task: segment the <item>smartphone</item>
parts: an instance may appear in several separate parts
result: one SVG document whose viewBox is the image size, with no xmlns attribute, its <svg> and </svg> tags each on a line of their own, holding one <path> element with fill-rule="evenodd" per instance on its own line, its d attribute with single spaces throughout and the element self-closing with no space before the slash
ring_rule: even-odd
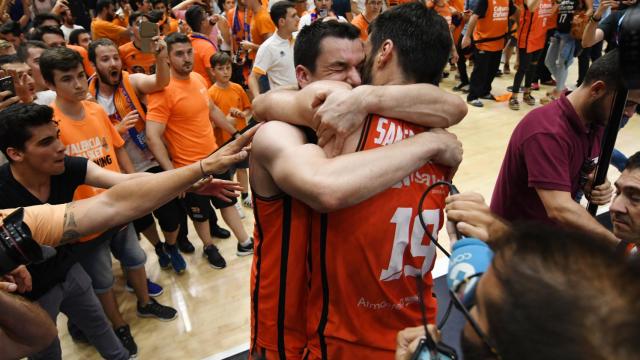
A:
<svg viewBox="0 0 640 360">
<path fill-rule="evenodd" d="M 457 360 L 458 358 L 454 349 L 449 346 L 445 344 L 440 342 L 436 346 L 435 354 L 430 351 L 427 346 L 425 339 L 421 339 L 415 352 L 411 358 L 411 360 Z"/>
<path fill-rule="evenodd" d="M 145 53 L 153 53 L 155 50 L 153 44 L 152 38 L 158 35 L 159 28 L 157 24 L 149 21 L 144 21 L 139 24 L 139 32 L 141 40 L 141 51 Z"/>
<path fill-rule="evenodd" d="M 319 15 L 317 15 L 321 18 L 325 18 L 324 17 L 328 16 L 328 10 L 324 9 L 320 9 L 322 10 L 319 10 Z"/>
<path fill-rule="evenodd" d="M 10 76 L 5 76 L 7 77 L 0 78 L 0 92 L 9 91 L 11 92 L 11 95 L 8 97 L 15 96 L 15 88 L 13 78 Z"/>
</svg>

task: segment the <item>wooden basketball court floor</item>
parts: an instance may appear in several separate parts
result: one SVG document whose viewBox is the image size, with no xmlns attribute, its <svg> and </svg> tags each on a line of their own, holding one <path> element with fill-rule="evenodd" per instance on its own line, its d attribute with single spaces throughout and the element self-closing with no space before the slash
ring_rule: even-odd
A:
<svg viewBox="0 0 640 360">
<path fill-rule="evenodd" d="M 160 270 L 156 256 L 151 245 L 144 238 L 141 243 L 148 256 L 146 267 L 149 278 L 165 287 L 164 292 L 158 299 L 161 303 L 175 307 L 179 314 L 176 320 L 169 322 L 137 317 L 135 295 L 125 292 L 123 274 L 118 265 L 114 263 L 116 282 L 114 287 L 123 316 L 130 325 L 139 348 L 138 359 L 222 359 L 248 348 L 250 320 L 249 275 L 252 257 L 239 258 L 235 254 L 236 239 L 217 240 L 217 244 L 227 261 L 227 268 L 220 270 L 211 269 L 202 254 L 202 246 L 191 224 L 189 236 L 196 248 L 196 253 L 185 256 L 188 266 L 185 275 L 176 275 L 170 270 Z M 498 103 L 485 101 L 485 108 L 469 107 L 469 113 L 461 123 L 449 129 L 460 138 L 464 146 L 464 159 L 454 180 L 460 191 L 475 191 L 481 193 L 489 202 L 508 141 L 514 127 L 523 116 L 533 108 L 521 102 L 521 110 L 511 111 L 506 102 Z M 75 360 L 101 358 L 92 346 L 73 343 L 66 329 L 66 317 L 61 314 L 58 319 L 58 327 L 61 340 L 64 359 Z M 628 155 L 640 150 L 640 122 L 637 114 L 619 134 L 616 147 Z M 513 74 L 496 78 L 493 84 L 493 95 L 499 95 L 505 93 L 513 78 Z M 249 232 L 253 230 L 252 212 L 245 208 L 244 225 Z M 571 69 L 567 86 L 574 87 L 577 77 L 577 59 Z M 449 91 L 456 83 L 453 72 L 449 78 L 444 80 L 441 86 Z M 541 91 L 533 91 L 537 100 L 551 87 L 542 86 Z M 609 179 L 613 182 L 620 174 L 610 166 Z M 438 254 L 438 267 L 442 269 L 444 255 Z M 447 235 L 443 232 L 440 237 L 443 243 L 448 243 Z"/>
</svg>

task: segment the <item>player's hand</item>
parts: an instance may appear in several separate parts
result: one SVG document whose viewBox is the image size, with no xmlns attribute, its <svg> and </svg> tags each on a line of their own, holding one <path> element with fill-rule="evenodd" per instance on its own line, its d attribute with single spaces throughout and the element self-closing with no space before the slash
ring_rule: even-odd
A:
<svg viewBox="0 0 640 360">
<path fill-rule="evenodd" d="M 233 116 L 230 113 L 226 118 L 227 122 L 233 127 L 235 127 L 236 123 L 237 123 L 237 119 Z"/>
<path fill-rule="evenodd" d="M 595 187 L 590 193 L 590 197 L 589 198 L 590 202 L 599 206 L 603 206 L 609 204 L 612 198 L 613 194 L 613 188 L 611 184 L 607 178 L 604 183 Z"/>
<path fill-rule="evenodd" d="M 137 122 L 138 122 L 140 118 L 138 113 L 135 109 L 134 111 L 129 112 L 119 123 L 115 125 L 116 130 L 121 134 L 125 134 L 130 128 L 134 127 Z"/>
<path fill-rule="evenodd" d="M 486 204 L 484 198 L 480 194 L 472 192 L 467 192 L 447 197 L 445 210 L 448 220 L 454 222 L 459 232 L 467 236 L 473 237 L 489 243 L 494 239 L 500 236 L 508 230 L 508 225 L 496 215 L 492 213 L 490 209 Z"/>
<path fill-rule="evenodd" d="M 246 159 L 249 153 L 251 141 L 256 132 L 260 127 L 260 123 L 238 137 L 233 141 L 222 147 L 202 161 L 201 165 L 206 174 L 223 173 L 232 165 Z"/>
<path fill-rule="evenodd" d="M 328 155 L 332 157 L 338 155 L 342 151 L 346 138 L 361 126 L 368 115 L 364 109 L 362 97 L 354 96 L 353 91 L 345 90 L 335 90 L 328 95 L 322 104 L 318 108 L 314 116 L 313 123 L 319 124 L 317 131 L 318 139 L 318 145 L 322 147 L 326 145 L 330 140 L 335 139 L 333 153 Z"/>
<path fill-rule="evenodd" d="M 32 278 L 25 265 L 21 265 L 15 269 L 4 276 L 4 280 L 9 283 L 12 283 L 16 285 L 15 291 L 22 293 L 27 292 L 32 290 Z"/>
<path fill-rule="evenodd" d="M 469 36 L 465 35 L 464 34 L 461 44 L 461 48 L 463 49 L 469 47 L 471 44 L 471 38 Z"/>
<path fill-rule="evenodd" d="M 417 327 L 407 328 L 399 332 L 397 336 L 397 345 L 396 349 L 395 360 L 410 360 L 415 352 L 421 339 L 425 338 L 425 331 L 423 326 L 419 326 Z M 436 343 L 440 341 L 440 332 L 435 325 L 427 325 L 429 333 Z"/>
<path fill-rule="evenodd" d="M 453 168 L 457 168 L 461 162 L 463 153 L 462 143 L 458 140 L 457 136 L 443 129 L 435 128 L 428 131 L 429 134 L 438 136 L 436 141 L 440 141 L 441 148 L 437 155 L 431 159 L 433 162 Z"/>
<path fill-rule="evenodd" d="M 233 198 L 239 197 L 239 193 L 242 189 L 239 183 L 231 181 L 212 178 L 210 178 L 198 186 L 198 188 L 194 192 L 201 195 L 213 196 L 225 202 L 231 202 Z"/>
</svg>

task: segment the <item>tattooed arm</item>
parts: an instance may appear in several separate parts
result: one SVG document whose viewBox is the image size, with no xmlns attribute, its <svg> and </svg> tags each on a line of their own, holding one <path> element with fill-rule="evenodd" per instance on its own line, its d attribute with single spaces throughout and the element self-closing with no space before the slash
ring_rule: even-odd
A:
<svg viewBox="0 0 640 360">
<path fill-rule="evenodd" d="M 181 168 L 130 180 L 119 184 L 94 197 L 67 204 L 65 209 L 63 229 L 60 244 L 76 241 L 80 237 L 100 232 L 127 223 L 148 213 L 174 198 L 180 193 L 188 189 L 200 179 L 211 174 L 224 172 L 229 166 L 247 157 L 248 153 L 245 148 L 250 142 L 258 127 L 256 126 L 235 140 L 201 161 Z M 212 180 L 212 186 L 228 187 L 232 183 L 219 180 Z"/>
</svg>

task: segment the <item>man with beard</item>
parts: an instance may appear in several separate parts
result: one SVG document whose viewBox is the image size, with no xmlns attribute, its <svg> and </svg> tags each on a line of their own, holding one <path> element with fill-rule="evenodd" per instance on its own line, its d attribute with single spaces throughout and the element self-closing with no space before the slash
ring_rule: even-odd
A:
<svg viewBox="0 0 640 360">
<path fill-rule="evenodd" d="M 381 15 L 372 26 L 370 50 L 364 77 L 373 85 L 395 84 L 404 86 L 379 87 L 395 94 L 395 106 L 376 112 L 421 119 L 420 127 L 401 120 L 373 115 L 356 125 L 356 130 L 348 136 L 340 156 L 330 159 L 301 129 L 279 122 L 269 122 L 260 129 L 254 141 L 251 168 L 257 243 L 252 279 L 252 353 L 270 355 L 275 352 L 294 350 L 308 338 L 309 358 L 389 358 L 393 356 L 395 333 L 409 324 L 420 324 L 420 311 L 415 301 L 416 277 L 424 273 L 424 284 L 430 289 L 431 279 L 428 273 L 436 252 L 412 213 L 422 192 L 433 181 L 444 178 L 446 170 L 439 165 L 425 164 L 430 161 L 455 167 L 461 159 L 461 146 L 451 134 L 424 132 L 424 126 L 433 126 L 441 119 L 398 110 L 424 110 L 424 106 L 398 106 L 400 95 L 413 98 L 422 86 L 434 89 L 427 97 L 447 98 L 431 85 L 438 82 L 447 59 L 451 44 L 447 24 L 434 12 L 419 4 L 408 4 Z M 308 123 L 313 116 L 305 113 L 313 100 L 313 91 L 327 83 L 310 84 L 319 79 L 343 80 L 355 85 L 361 84 L 357 69 L 363 58 L 358 29 L 351 25 L 330 22 L 315 22 L 301 30 L 295 49 L 296 73 L 302 90 L 298 93 L 283 92 L 282 103 L 269 92 L 256 99 L 255 104 L 266 111 L 261 118 L 290 120 L 302 116 Z M 427 198 L 425 210 L 429 232 L 436 233 L 441 224 L 444 193 Z M 400 23 L 424 36 L 407 39 Z M 428 296 L 429 321 L 434 322 L 435 301 Z M 310 280 L 303 272 L 307 255 L 312 267 Z M 304 312 L 307 300 L 307 320 L 286 314 Z M 333 94 L 340 98 L 352 95 L 343 88 Z M 404 256 L 411 237 L 411 256 Z M 330 214 L 314 214 L 309 207 Z M 413 56 L 430 60 L 417 62 Z M 357 326 L 348 319 L 359 319 Z M 287 106 L 288 101 L 302 106 Z M 333 147 L 331 141 L 325 151 Z"/>
<path fill-rule="evenodd" d="M 581 190 L 597 205 L 607 204 L 611 200 L 612 188 L 608 181 L 595 188 L 591 186 L 595 161 L 599 153 L 603 127 L 608 121 L 614 95 L 622 76 L 619 66 L 619 55 L 617 51 L 613 51 L 597 60 L 589 69 L 581 86 L 567 95 L 562 95 L 557 101 L 528 113 L 516 127 L 511 137 L 493 195 L 491 205 L 492 211 L 509 221 L 524 220 L 534 220 L 566 226 L 607 238 L 615 243 L 619 242 L 615 236 L 601 225 L 575 200 Z M 640 90 L 630 90 L 624 114 L 631 117 L 640 101 Z"/>
<path fill-rule="evenodd" d="M 194 71 L 194 49 L 189 38 L 183 33 L 172 33 L 166 39 L 171 70 L 171 79 L 168 86 L 161 91 L 149 94 L 146 128 L 148 145 L 156 160 L 164 171 L 186 166 L 208 155 L 218 148 L 215 140 L 212 123 L 237 137 L 237 131 L 220 110 L 214 105 L 207 92 L 206 81 L 203 77 Z M 189 193 L 184 196 L 184 204 L 204 247 L 204 254 L 213 268 L 220 269 L 226 267 L 226 262 L 214 244 L 209 224 L 213 211 L 211 205 L 219 209 L 225 221 L 230 227 L 238 241 L 236 255 L 245 256 L 253 253 L 253 241 L 244 228 L 238 212 L 234 207 L 236 200 L 225 202 L 206 196 Z M 230 174 L 226 173 L 219 176 L 229 179 Z"/>
<path fill-rule="evenodd" d="M 111 0 L 99 0 L 96 5 L 96 17 L 91 23 L 91 29 L 92 39 L 96 40 L 100 38 L 108 38 L 118 45 L 122 45 L 129 41 L 129 30 L 125 27 L 116 25 L 112 22 L 115 18 L 115 6 Z"/>
<path fill-rule="evenodd" d="M 97 75 L 89 79 L 89 91 L 106 112 L 116 129 L 125 141 L 125 149 L 134 166 L 135 172 L 144 172 L 157 173 L 162 171 L 146 143 L 145 126 L 146 108 L 143 104 L 148 93 L 162 90 L 169 83 L 170 75 L 166 46 L 162 40 L 158 41 L 154 57 L 158 72 L 154 75 L 132 74 L 122 70 L 122 64 L 116 45 L 108 39 L 98 39 L 90 45 L 89 56 L 97 71 Z M 166 244 L 161 243 L 153 218 L 150 214 L 133 222 L 137 233 L 142 233 L 154 246 L 161 268 L 172 266 L 176 273 L 182 273 L 186 268 L 186 263 L 176 247 L 176 242 L 177 228 L 173 227 L 174 221 L 166 219 L 180 216 L 182 212 L 176 202 L 171 202 L 155 211 L 165 236 Z"/>
</svg>

